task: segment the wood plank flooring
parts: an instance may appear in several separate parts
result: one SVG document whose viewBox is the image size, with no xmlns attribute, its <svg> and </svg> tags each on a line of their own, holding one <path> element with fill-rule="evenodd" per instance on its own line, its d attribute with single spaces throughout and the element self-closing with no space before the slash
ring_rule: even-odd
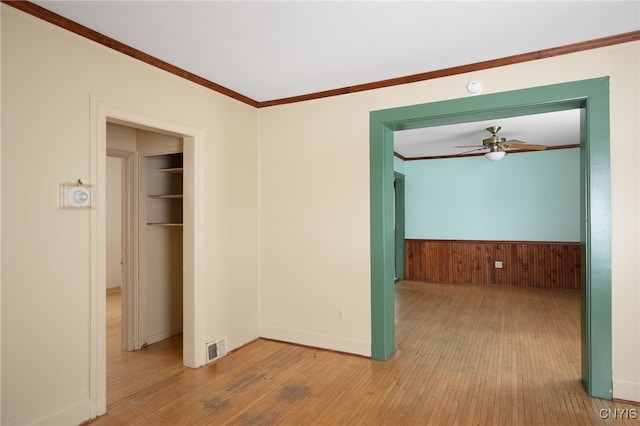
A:
<svg viewBox="0 0 640 426">
<path fill-rule="evenodd" d="M 119 294 L 108 294 L 108 315 L 115 317 L 108 330 L 108 413 L 90 423 L 116 425 L 207 424 L 270 425 L 556 425 L 640 424 L 640 406 L 589 398 L 580 383 L 579 292 L 567 291 L 429 283 L 402 281 L 396 284 L 396 331 L 397 353 L 388 361 L 374 361 L 367 358 L 262 339 L 256 341 L 207 366 L 194 370 L 181 366 L 181 337 L 177 336 L 134 353 L 120 353 L 119 334 Z"/>
</svg>

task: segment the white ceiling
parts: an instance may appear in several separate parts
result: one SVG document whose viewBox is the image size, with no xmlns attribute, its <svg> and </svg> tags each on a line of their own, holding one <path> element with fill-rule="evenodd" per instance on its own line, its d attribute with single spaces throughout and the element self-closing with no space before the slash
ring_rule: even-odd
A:
<svg viewBox="0 0 640 426">
<path fill-rule="evenodd" d="M 470 64 L 640 30 L 640 1 L 303 1 L 66 1 L 48 0 L 34 3 L 148 54 L 260 102 L 308 94 Z M 420 129 L 398 137 L 396 149 L 402 153 L 424 155 L 426 147 L 441 144 L 443 129 Z M 471 127 L 454 126 L 466 144 L 474 144 L 489 135 L 482 130 L 490 124 L 479 123 Z M 501 120 L 504 136 L 515 139 L 527 124 Z M 524 134 L 522 138 L 532 143 L 551 140 L 549 135 Z"/>
<path fill-rule="evenodd" d="M 255 100 L 266 101 L 421 73 L 555 47 L 633 31 L 640 29 L 640 1 L 350 1 L 51 1 L 34 1 L 39 5 L 128 45 Z"/>
<path fill-rule="evenodd" d="M 492 126 L 500 126 L 499 136 L 504 137 L 508 140 L 514 139 L 531 144 L 552 146 L 580 144 L 580 110 L 575 109 L 564 111 L 467 123 L 402 131 L 396 131 L 394 135 L 395 151 L 406 158 L 455 155 L 473 150 L 473 148 L 455 148 L 459 146 L 482 145 L 482 140 L 492 135 L 485 129 Z M 487 149 L 479 152 L 486 153 Z"/>
</svg>

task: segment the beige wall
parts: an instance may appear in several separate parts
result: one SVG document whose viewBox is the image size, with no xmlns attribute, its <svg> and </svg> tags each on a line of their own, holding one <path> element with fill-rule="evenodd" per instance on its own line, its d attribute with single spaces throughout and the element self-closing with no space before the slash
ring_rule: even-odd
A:
<svg viewBox="0 0 640 426">
<path fill-rule="evenodd" d="M 369 111 L 471 96 L 464 90 L 468 80 L 479 79 L 484 82 L 484 94 L 606 76 L 611 76 L 611 127 L 613 291 L 613 397 L 640 401 L 640 295 L 638 281 L 640 274 L 640 196 L 639 157 L 640 134 L 638 120 L 640 116 L 639 57 L 640 43 L 636 42 L 516 65 L 395 87 L 269 108 L 260 110 L 261 182 L 261 335 L 306 344 L 365 354 L 370 354 L 369 225 Z M 336 320 L 336 308 L 344 309 L 345 319 L 341 322 Z"/>
<path fill-rule="evenodd" d="M 77 424 L 89 417 L 90 304 L 91 211 L 85 210 L 60 210 L 57 205 L 57 184 L 79 180 L 103 186 L 103 182 L 92 182 L 92 97 L 127 110 L 201 129 L 204 136 L 201 160 L 205 183 L 199 196 L 203 203 L 203 250 L 206 261 L 202 266 L 203 290 L 198 302 L 205 306 L 200 345 L 203 359 L 207 342 L 227 336 L 230 350 L 258 337 L 258 112 L 253 108 L 159 70 L 29 16 L 2 3 L 2 206 L 2 294 L 2 424 Z"/>
<path fill-rule="evenodd" d="M 200 302 L 205 309 L 204 342 L 228 336 L 231 350 L 259 335 L 366 355 L 370 354 L 369 175 L 369 111 L 468 96 L 463 87 L 472 78 L 481 79 L 489 93 L 610 75 L 611 81 L 613 280 L 613 370 L 615 398 L 640 400 L 640 293 L 638 289 L 640 231 L 639 124 L 639 43 L 626 44 L 470 74 L 296 104 L 273 107 L 259 111 L 141 63 L 2 5 L 2 423 L 78 423 L 88 418 L 89 382 L 90 213 L 85 210 L 59 210 L 56 203 L 57 183 L 81 180 L 91 183 L 91 95 L 122 108 L 204 129 L 204 174 L 199 196 L 203 197 L 205 282 Z M 336 309 L 344 309 L 344 321 L 337 321 Z"/>
</svg>

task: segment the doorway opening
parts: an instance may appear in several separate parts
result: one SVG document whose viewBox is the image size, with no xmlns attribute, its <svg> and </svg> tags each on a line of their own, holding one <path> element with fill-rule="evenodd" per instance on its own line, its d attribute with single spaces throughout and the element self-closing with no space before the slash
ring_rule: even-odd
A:
<svg viewBox="0 0 640 426">
<path fill-rule="evenodd" d="M 107 292 L 107 404 L 127 396 L 149 383 L 160 379 L 163 373 L 145 366 L 160 355 L 182 366 L 183 292 L 182 254 L 183 240 L 183 137 L 107 122 L 107 177 L 106 224 L 107 266 L 106 270 Z M 172 341 L 148 350 L 148 346 L 168 339 Z M 146 349 L 135 354 L 124 355 L 128 351 L 136 351 Z"/>
<path fill-rule="evenodd" d="M 182 332 L 182 280 L 183 173 L 183 142 L 181 137 L 148 131 L 109 122 L 107 128 L 107 293 L 111 290 L 121 291 L 121 346 L 124 351 L 133 351 Z"/>
<path fill-rule="evenodd" d="M 91 419 L 105 413 L 106 407 L 106 253 L 107 249 L 106 226 L 106 165 L 108 156 L 122 156 L 132 163 L 131 173 L 134 186 L 128 199 L 133 201 L 127 207 L 129 211 L 141 210 L 140 194 L 133 194 L 139 186 L 137 180 L 140 163 L 144 162 L 140 154 L 127 148 L 107 146 L 107 128 L 110 123 L 142 131 L 166 135 L 181 141 L 183 162 L 182 233 L 182 365 L 195 368 L 205 364 L 205 345 L 202 333 L 203 311 L 197 301 L 202 290 L 202 248 L 204 244 L 202 228 L 203 217 L 202 198 L 195 195 L 203 193 L 203 133 L 200 129 L 122 108 L 92 98 L 92 139 L 91 148 L 92 180 L 96 186 L 96 208 L 91 211 L 91 296 L 90 304 L 91 326 L 90 381 Z M 133 248 L 123 255 L 125 265 L 123 279 L 125 283 L 124 292 L 132 291 L 135 297 L 139 292 L 134 287 L 139 272 L 133 257 L 140 253 L 139 221 L 131 220 L 129 226 L 135 229 L 126 237 L 133 240 L 123 245 Z M 124 346 L 133 349 L 145 343 L 141 340 L 136 340 L 136 331 L 140 331 L 140 324 L 127 317 L 126 324 Z M 151 146 L 144 155 L 151 156 L 168 154 L 166 147 L 155 150 Z M 123 314 L 133 311 L 128 307 L 124 306 Z"/>
<path fill-rule="evenodd" d="M 372 358 L 377 359 L 389 359 L 395 351 L 394 292 L 393 179 L 393 132 L 399 130 L 475 121 L 573 109 L 581 109 L 581 266 L 581 333 L 582 379 L 589 396 L 612 399 L 611 310 L 610 195 L 609 172 L 609 78 L 594 79 L 514 91 L 371 112 L 370 119 L 371 263 Z"/>
</svg>

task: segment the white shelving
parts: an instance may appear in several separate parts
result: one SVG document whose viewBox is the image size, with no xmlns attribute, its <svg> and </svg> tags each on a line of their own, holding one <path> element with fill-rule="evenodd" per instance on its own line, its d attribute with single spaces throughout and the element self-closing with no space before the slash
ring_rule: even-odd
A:
<svg viewBox="0 0 640 426">
<path fill-rule="evenodd" d="M 160 172 L 171 173 L 179 174 L 183 174 L 183 168 L 181 167 L 175 167 L 173 168 L 169 168 L 159 169 L 156 171 Z"/>
<path fill-rule="evenodd" d="M 160 199 L 181 199 L 183 198 L 183 194 L 158 194 L 156 195 L 148 195 L 149 198 Z"/>
<path fill-rule="evenodd" d="M 182 153 L 174 153 L 172 154 L 159 155 L 151 156 L 146 158 L 147 170 L 147 180 L 146 184 L 147 200 L 147 225 L 152 226 L 177 227 L 182 225 L 182 203 L 183 195 L 182 190 L 183 180 Z"/>
<path fill-rule="evenodd" d="M 145 343 L 150 344 L 163 340 L 182 331 L 183 251 L 183 153 L 154 153 L 150 155 L 143 155 L 141 159 L 139 188 L 141 247 L 140 283 L 145 293 L 145 315 L 146 325 L 142 333 Z"/>
</svg>

